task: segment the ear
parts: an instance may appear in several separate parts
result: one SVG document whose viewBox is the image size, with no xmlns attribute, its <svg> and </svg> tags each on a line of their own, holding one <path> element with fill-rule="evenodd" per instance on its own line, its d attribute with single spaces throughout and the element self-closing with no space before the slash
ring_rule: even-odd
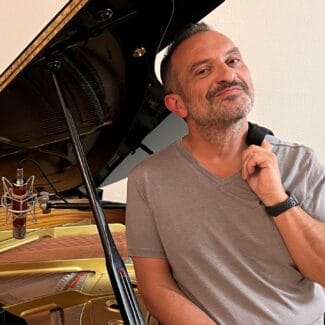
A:
<svg viewBox="0 0 325 325">
<path fill-rule="evenodd" d="M 185 118 L 188 114 L 188 112 L 181 97 L 178 95 L 174 93 L 170 93 L 172 94 L 167 94 L 164 99 L 165 105 L 169 110 L 177 115 L 182 118 Z"/>
</svg>

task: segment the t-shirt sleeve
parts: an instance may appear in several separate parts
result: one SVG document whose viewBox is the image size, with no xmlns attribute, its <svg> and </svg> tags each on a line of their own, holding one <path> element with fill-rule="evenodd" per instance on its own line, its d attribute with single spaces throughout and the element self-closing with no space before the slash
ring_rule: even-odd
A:
<svg viewBox="0 0 325 325">
<path fill-rule="evenodd" d="M 306 212 L 320 221 L 325 222 L 325 168 L 319 161 L 313 151 L 308 162 L 308 169 L 305 176 L 306 178 L 306 192 L 305 201 L 302 205 Z"/>
<path fill-rule="evenodd" d="M 149 203 L 148 193 L 145 189 L 145 178 L 138 170 L 130 173 L 128 178 L 127 191 L 126 227 L 126 236 L 129 256 L 151 257 L 158 258 L 166 258 L 160 239 L 152 210 Z"/>
</svg>

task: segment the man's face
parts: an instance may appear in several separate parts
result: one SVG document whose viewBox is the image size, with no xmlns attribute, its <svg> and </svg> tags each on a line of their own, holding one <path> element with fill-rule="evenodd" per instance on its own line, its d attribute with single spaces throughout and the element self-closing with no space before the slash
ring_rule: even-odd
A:
<svg viewBox="0 0 325 325">
<path fill-rule="evenodd" d="M 242 59 L 240 52 L 228 38 L 223 35 L 213 31 L 199 33 L 184 41 L 175 51 L 172 58 L 172 66 L 178 79 L 179 89 L 175 91 L 181 96 L 187 111 L 186 117 L 188 124 L 193 122 L 202 127 L 208 127 L 213 126 L 222 127 L 226 127 L 239 120 L 247 116 L 251 109 L 253 101 L 254 95 L 253 85 L 251 80 L 249 71 Z"/>
</svg>

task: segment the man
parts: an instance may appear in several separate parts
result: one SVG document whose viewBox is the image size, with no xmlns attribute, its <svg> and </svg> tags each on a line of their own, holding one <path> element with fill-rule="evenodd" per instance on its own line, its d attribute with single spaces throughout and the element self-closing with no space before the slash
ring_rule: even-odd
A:
<svg viewBox="0 0 325 325">
<path fill-rule="evenodd" d="M 260 146 L 246 143 L 249 127 L 247 117 L 254 101 L 254 91 L 249 72 L 237 47 L 225 36 L 200 23 L 192 26 L 181 35 L 170 48 L 162 63 L 161 73 L 166 92 L 165 106 L 187 122 L 188 135 L 139 164 L 130 174 L 128 182 L 127 233 L 129 252 L 134 262 L 139 290 L 149 311 L 163 324 L 300 324 L 323 324 L 325 305 L 324 289 L 325 279 L 325 170 L 319 163 L 311 150 L 303 146 L 284 142 L 272 136 L 267 136 Z"/>
</svg>

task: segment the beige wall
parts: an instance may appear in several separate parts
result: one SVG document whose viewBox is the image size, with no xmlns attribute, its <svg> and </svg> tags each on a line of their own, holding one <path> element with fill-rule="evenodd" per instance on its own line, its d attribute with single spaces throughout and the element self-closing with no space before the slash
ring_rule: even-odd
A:
<svg viewBox="0 0 325 325">
<path fill-rule="evenodd" d="M 68 0 L 57 0 L 53 1 L 35 0 L 16 0 L 12 1 L 6 0 L 0 0 L 0 38 L 1 42 L 0 59 L 0 75 L 16 60 L 16 58 L 29 44 L 58 12 L 68 3 Z"/>
<path fill-rule="evenodd" d="M 256 95 L 255 108 L 251 116 L 252 120 L 270 127 L 279 136 L 288 140 L 306 144 L 314 148 L 321 160 L 325 165 L 325 39 L 325 0 L 314 0 L 310 1 L 300 0 L 271 1 L 267 0 L 227 0 L 203 21 L 223 32 L 232 38 L 240 48 L 246 62 L 250 68 L 256 89 Z"/>
<path fill-rule="evenodd" d="M 247 64 L 250 68 L 255 85 L 256 93 L 255 108 L 249 119 L 269 127 L 274 131 L 276 135 L 287 140 L 306 144 L 314 148 L 323 164 L 325 164 L 325 19 L 325 0 L 287 0 L 283 1 L 277 0 L 226 0 L 222 5 L 204 19 L 204 21 L 231 37 L 240 48 Z M 124 161 L 120 168 L 114 172 L 102 185 L 113 184 L 105 187 L 104 198 L 110 200 L 125 201 L 126 196 L 125 191 L 127 171 L 138 161 L 147 156 L 139 149 L 135 155 Z M 186 131 L 184 124 L 173 116 L 169 116 L 156 131 L 145 139 L 144 143 L 156 151 Z"/>
</svg>

